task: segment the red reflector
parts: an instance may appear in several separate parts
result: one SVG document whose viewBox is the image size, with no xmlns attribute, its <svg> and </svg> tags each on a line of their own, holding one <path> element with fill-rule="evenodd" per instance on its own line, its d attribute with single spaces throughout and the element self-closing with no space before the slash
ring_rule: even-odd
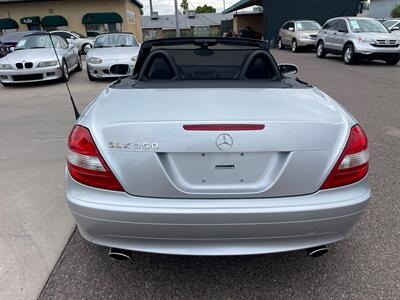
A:
<svg viewBox="0 0 400 300">
<path fill-rule="evenodd" d="M 265 126 L 264 124 L 196 124 L 192 125 L 183 125 L 183 129 L 190 131 L 247 131 L 258 130 L 262 130 L 266 127 Z"/>
<path fill-rule="evenodd" d="M 83 184 L 90 186 L 109 190 L 124 191 L 124 190 L 107 165 L 97 148 L 88 129 L 77 124 L 73 129 L 69 137 L 68 142 L 69 152 L 67 162 L 68 171 L 73 179 Z"/>
<path fill-rule="evenodd" d="M 354 125 L 351 129 L 347 143 L 342 153 L 334 167 L 322 186 L 321 189 L 326 189 L 338 187 L 354 183 L 361 180 L 367 175 L 369 167 L 369 161 L 368 142 L 367 137 L 362 129 L 359 125 Z"/>
</svg>

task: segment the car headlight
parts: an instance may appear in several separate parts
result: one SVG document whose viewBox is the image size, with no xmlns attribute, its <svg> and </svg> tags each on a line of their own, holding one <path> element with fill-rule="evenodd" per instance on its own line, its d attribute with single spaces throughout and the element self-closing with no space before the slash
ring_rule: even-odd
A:
<svg viewBox="0 0 400 300">
<path fill-rule="evenodd" d="M 58 62 L 56 61 L 43 61 L 45 62 L 40 62 L 37 67 L 40 68 L 44 67 L 57 66 L 58 64 Z"/>
<path fill-rule="evenodd" d="M 11 65 L 9 64 L 0 64 L 0 69 L 3 70 L 8 70 L 13 69 Z"/>
<path fill-rule="evenodd" d="M 88 61 L 90 63 L 94 64 L 98 64 L 102 63 L 102 60 L 99 58 L 94 57 L 90 57 Z"/>
<path fill-rule="evenodd" d="M 137 56 L 134 56 L 130 59 L 134 62 L 136 62 L 137 58 Z"/>
<path fill-rule="evenodd" d="M 376 41 L 370 38 L 364 37 L 359 37 L 359 42 L 364 43 L 372 44 L 376 44 Z"/>
<path fill-rule="evenodd" d="M 400 45 L 400 40 L 396 40 L 396 45 Z"/>
<path fill-rule="evenodd" d="M 300 39 L 310 39 L 311 38 L 310 35 L 306 34 L 302 34 L 301 36 L 300 34 Z"/>
</svg>

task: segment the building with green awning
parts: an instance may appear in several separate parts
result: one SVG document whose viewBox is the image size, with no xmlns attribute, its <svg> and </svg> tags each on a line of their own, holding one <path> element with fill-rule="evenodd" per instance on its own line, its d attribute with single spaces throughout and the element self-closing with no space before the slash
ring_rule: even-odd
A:
<svg viewBox="0 0 400 300">
<path fill-rule="evenodd" d="M 5 17 L 12 19 L 1 19 L 1 26 L 5 28 L 0 30 L 0 35 L 6 33 L 6 31 L 18 30 L 22 31 L 31 30 L 42 30 L 46 31 L 59 30 L 63 30 L 74 31 L 81 34 L 95 36 L 102 33 L 115 32 L 132 32 L 140 42 L 142 39 L 141 16 L 141 10 L 144 6 L 137 0 L 0 0 L 0 18 Z"/>
<path fill-rule="evenodd" d="M 19 27 L 18 23 L 14 20 L 10 18 L 3 18 L 5 19 L 0 19 L 0 30 L 15 29 L 19 28 Z"/>
</svg>

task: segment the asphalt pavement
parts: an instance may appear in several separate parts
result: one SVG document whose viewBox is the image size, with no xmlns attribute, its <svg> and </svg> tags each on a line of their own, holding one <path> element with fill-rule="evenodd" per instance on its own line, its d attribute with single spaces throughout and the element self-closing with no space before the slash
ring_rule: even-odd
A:
<svg viewBox="0 0 400 300">
<path fill-rule="evenodd" d="M 292 53 L 288 51 L 272 51 L 279 63 L 296 63 L 300 68 L 299 78 L 319 87 L 345 106 L 359 120 L 370 139 L 371 162 L 370 181 L 374 196 L 366 211 L 347 239 L 329 247 L 331 251 L 326 255 L 316 259 L 306 257 L 303 251 L 266 255 L 226 257 L 190 257 L 135 253 L 131 262 L 113 261 L 107 257 L 107 249 L 84 241 L 75 230 L 38 299 L 339 299 L 400 299 L 400 293 L 400 118 L 400 65 L 388 66 L 382 63 L 365 63 L 354 66 L 347 66 L 338 58 L 317 59 L 313 53 Z M 23 118 L 35 111 L 35 115 L 48 125 L 42 134 L 49 132 L 60 139 L 66 136 L 72 112 L 67 104 L 60 104 L 62 96 L 58 91 L 53 97 L 58 104 L 43 108 L 48 102 L 40 100 L 51 95 L 52 86 L 34 87 L 38 93 L 29 96 L 34 105 L 25 101 L 27 108 L 19 107 L 20 115 L 13 117 L 12 104 L 5 119 Z M 101 89 L 101 84 L 89 83 L 83 72 L 71 81 L 71 89 L 76 91 L 79 107 L 86 105 L 94 89 Z M 65 143 L 60 141 L 50 146 L 51 151 L 63 151 L 60 155 L 54 155 L 55 164 L 62 169 Z M 6 127 L 8 135 L 1 131 L 7 140 L 13 141 L 12 136 L 23 131 L 15 120 L 16 130 L 12 122 Z M 24 158 L 24 153 L 18 153 L 1 163 L 12 167 L 14 162 Z M 57 201 L 63 197 L 62 191 L 55 187 L 50 190 Z M 57 186 L 63 185 L 61 175 L 50 181 Z M 42 153 L 34 153 L 34 158 L 43 159 Z M 32 184 L 27 178 L 24 182 L 28 187 Z M 29 129 L 23 137 L 30 138 Z M 44 172 L 36 176 L 50 176 Z M 49 113 L 54 113 L 55 117 L 47 117 Z M 2 105 L 9 106 L 2 98 Z"/>
</svg>

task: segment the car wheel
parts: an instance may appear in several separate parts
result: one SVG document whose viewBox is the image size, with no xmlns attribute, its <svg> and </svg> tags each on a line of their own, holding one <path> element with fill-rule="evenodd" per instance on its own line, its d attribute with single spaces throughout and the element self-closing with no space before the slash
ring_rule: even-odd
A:
<svg viewBox="0 0 400 300">
<path fill-rule="evenodd" d="M 294 51 L 294 53 L 298 51 L 297 41 L 294 39 L 292 42 L 292 44 L 291 49 L 293 53 Z"/>
<path fill-rule="evenodd" d="M 82 45 L 82 47 L 81 52 L 85 54 L 87 54 L 90 49 L 91 49 L 91 45 L 86 43 L 87 44 Z"/>
<path fill-rule="evenodd" d="M 284 48 L 284 46 L 281 38 L 279 36 L 277 45 L 278 49 L 283 50 Z"/>
<path fill-rule="evenodd" d="M 321 41 L 319 41 L 316 48 L 316 54 L 318 58 L 325 58 L 327 53 L 326 52 L 325 48 L 324 47 L 324 43 Z"/>
<path fill-rule="evenodd" d="M 356 60 L 354 50 L 354 46 L 351 44 L 349 44 L 345 46 L 343 53 L 343 59 L 345 64 L 349 64 L 349 65 L 357 63 L 356 62 Z"/>
<path fill-rule="evenodd" d="M 77 71 L 82 71 L 82 60 L 80 55 L 78 55 L 78 62 L 76 67 L 75 70 L 75 71 L 79 72 Z"/>
<path fill-rule="evenodd" d="M 88 69 L 87 70 L 87 74 L 90 81 L 97 81 L 97 78 L 96 78 L 92 76 L 91 75 Z"/>
<path fill-rule="evenodd" d="M 61 81 L 65 82 L 69 81 L 69 74 L 68 67 L 65 61 L 63 59 L 62 66 L 62 72 Z"/>
<path fill-rule="evenodd" d="M 394 57 L 389 57 L 385 58 L 385 62 L 390 65 L 396 65 L 400 60 L 400 56 L 392 56 Z"/>
</svg>

